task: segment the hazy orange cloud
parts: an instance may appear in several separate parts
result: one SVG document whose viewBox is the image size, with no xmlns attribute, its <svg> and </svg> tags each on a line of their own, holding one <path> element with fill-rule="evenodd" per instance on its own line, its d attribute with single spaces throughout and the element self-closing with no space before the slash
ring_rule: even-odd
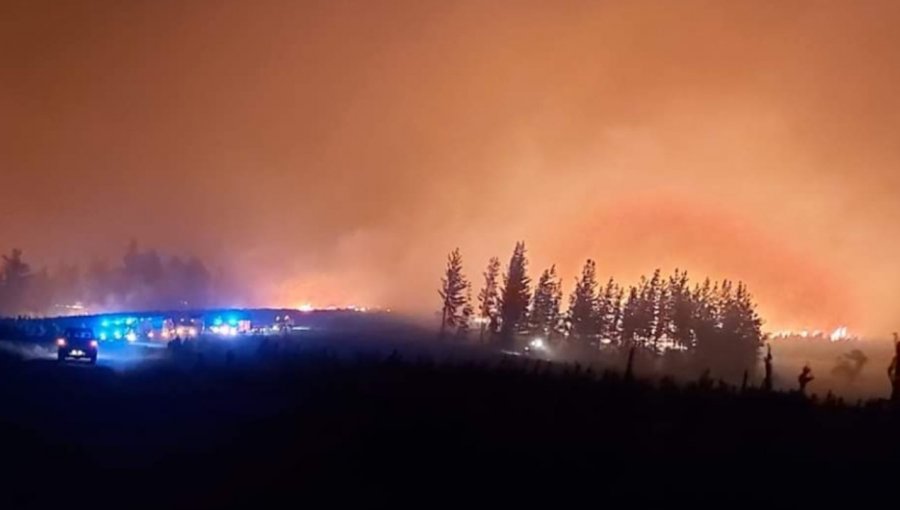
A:
<svg viewBox="0 0 900 510">
<path fill-rule="evenodd" d="M 459 245 L 475 282 L 490 255 L 506 259 L 516 239 L 528 242 L 533 272 L 557 262 L 569 287 L 585 257 L 597 259 L 600 270 L 628 282 L 656 267 L 688 269 L 694 276 L 741 279 L 750 283 L 771 326 L 828 327 L 836 322 L 875 336 L 896 329 L 897 240 L 900 97 L 895 90 L 900 77 L 900 5 L 896 2 L 690 2 L 495 1 L 447 2 L 8 2 L 0 25 L 0 248 L 22 247 L 36 265 L 120 255 L 130 237 L 178 253 L 195 253 L 253 283 L 255 303 L 357 302 L 428 314 L 436 308 L 435 290 L 446 252 Z"/>
</svg>

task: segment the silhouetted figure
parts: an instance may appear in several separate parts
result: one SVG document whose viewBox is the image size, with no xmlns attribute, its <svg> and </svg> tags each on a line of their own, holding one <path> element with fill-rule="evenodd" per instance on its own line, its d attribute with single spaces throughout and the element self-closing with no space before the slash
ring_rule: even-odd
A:
<svg viewBox="0 0 900 510">
<path fill-rule="evenodd" d="M 742 382 L 741 387 L 741 391 L 742 393 L 746 392 L 746 391 L 748 384 L 748 379 L 749 375 L 748 370 L 745 370 L 743 374 Z"/>
<path fill-rule="evenodd" d="M 632 346 L 629 351 L 626 368 L 625 375 L 624 374 L 625 381 L 629 381 L 633 380 L 633 365 L 635 352 L 635 348 L 636 347 Z"/>
<path fill-rule="evenodd" d="M 808 364 L 803 367 L 800 375 L 798 377 L 799 388 L 801 393 L 805 393 L 805 389 L 809 382 L 814 380 L 811 369 Z"/>
<path fill-rule="evenodd" d="M 772 363 L 773 357 L 771 351 L 771 345 L 767 345 L 767 354 L 764 359 L 765 373 L 765 377 L 763 383 L 763 389 L 766 391 L 772 391 L 773 386 L 772 377 Z"/>
<path fill-rule="evenodd" d="M 888 369 L 888 374 L 892 387 L 891 399 L 894 403 L 900 400 L 900 370 L 898 370 L 898 360 L 900 360 L 900 338 L 898 338 L 898 333 L 893 333 L 895 349 L 895 354 Z"/>
</svg>

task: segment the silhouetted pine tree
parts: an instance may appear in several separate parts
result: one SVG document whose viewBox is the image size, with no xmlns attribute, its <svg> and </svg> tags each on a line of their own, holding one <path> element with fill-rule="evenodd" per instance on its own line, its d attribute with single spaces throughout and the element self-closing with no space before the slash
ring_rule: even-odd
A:
<svg viewBox="0 0 900 510">
<path fill-rule="evenodd" d="M 640 317 L 640 298 L 638 290 L 634 285 L 629 288 L 628 296 L 622 307 L 621 330 L 621 344 L 626 345 L 631 345 L 639 343 L 637 338 L 638 324 Z"/>
<path fill-rule="evenodd" d="M 735 350 L 741 361 L 748 366 L 755 366 L 762 346 L 765 340 L 762 330 L 762 320 L 756 310 L 756 306 L 744 282 L 739 282 L 733 296 L 730 306 L 736 319 L 735 323 L 734 336 L 739 345 Z"/>
<path fill-rule="evenodd" d="M 601 340 L 605 340 L 612 344 L 617 343 L 619 334 L 619 319 L 621 303 L 621 290 L 615 282 L 613 278 L 610 278 L 605 286 L 598 296 L 597 303 L 598 329 Z"/>
<path fill-rule="evenodd" d="M 599 332 L 598 324 L 596 266 L 594 260 L 588 259 L 583 267 L 581 275 L 576 281 L 576 285 L 570 298 L 570 304 L 568 314 L 569 329 L 573 339 L 582 346 L 586 346 L 590 338 L 596 336 Z"/>
<path fill-rule="evenodd" d="M 500 262 L 497 257 L 492 257 L 489 262 L 486 270 L 483 274 L 484 278 L 484 286 L 478 295 L 478 301 L 479 305 L 478 314 L 481 322 L 479 340 L 483 343 L 486 329 L 492 334 L 496 333 L 499 314 L 499 292 Z"/>
<path fill-rule="evenodd" d="M 746 327 L 751 325 L 745 323 L 753 320 L 746 313 L 755 314 L 743 284 L 736 286 L 730 280 L 724 280 L 718 287 L 718 291 L 715 295 L 719 331 L 717 337 L 718 343 L 715 347 L 715 361 L 725 370 L 733 372 L 755 365 L 756 358 L 761 339 L 758 332 L 754 333 L 750 330 L 745 331 Z"/>
<path fill-rule="evenodd" d="M 462 259 L 458 248 L 452 251 L 448 256 L 447 266 L 444 275 L 441 279 L 442 287 L 438 290 L 442 300 L 442 321 L 439 334 L 444 337 L 447 329 L 458 328 L 465 319 L 463 312 L 467 304 L 466 292 L 469 286 L 462 272 Z"/>
<path fill-rule="evenodd" d="M 671 339 L 674 345 L 683 349 L 689 349 L 694 347 L 694 335 L 693 326 L 694 306 L 689 286 L 688 274 L 677 269 L 669 279 L 667 297 L 669 303 L 667 308 L 670 316 L 669 324 Z"/>
<path fill-rule="evenodd" d="M 660 269 L 656 269 L 648 283 L 648 297 L 652 328 L 651 339 L 654 350 L 660 351 L 661 345 L 661 340 L 666 339 L 669 327 L 669 317 L 668 304 L 665 287 Z"/>
<path fill-rule="evenodd" d="M 556 273 L 555 264 L 548 269 L 544 271 L 539 279 L 533 295 L 531 310 L 528 316 L 528 329 L 532 333 L 549 337 L 556 331 L 559 322 L 561 295 L 561 283 Z"/>
<path fill-rule="evenodd" d="M 724 280 L 719 288 L 718 303 L 720 321 L 723 337 L 730 342 L 735 342 L 739 340 L 741 325 L 741 313 L 734 295 L 732 281 Z"/>
<path fill-rule="evenodd" d="M 650 281 L 644 276 L 642 276 L 638 286 L 638 297 L 636 309 L 635 326 L 635 336 L 639 344 L 646 346 L 650 343 L 652 339 L 655 317 L 655 301 L 651 287 Z"/>
<path fill-rule="evenodd" d="M 735 376 L 746 369 L 755 367 L 759 354 L 759 350 L 764 340 L 761 330 L 762 323 L 755 309 L 755 305 L 745 285 L 740 282 L 736 287 L 733 282 L 726 280 L 714 285 L 707 279 L 702 285 L 695 287 L 691 297 L 693 312 L 693 329 L 696 358 L 708 366 L 714 366 Z"/>
<path fill-rule="evenodd" d="M 514 343 L 514 338 L 526 317 L 530 298 L 530 280 L 527 274 L 527 260 L 524 242 L 518 242 L 511 257 L 507 273 L 504 277 L 504 287 L 501 296 L 500 308 L 501 328 L 501 343 L 508 347 Z"/>
<path fill-rule="evenodd" d="M 702 285 L 696 285 L 692 297 L 694 305 L 694 317 L 693 317 L 696 352 L 701 359 L 710 360 L 716 357 L 719 343 L 719 333 L 717 301 L 716 296 L 719 292 L 717 286 L 713 286 L 712 282 L 707 278 Z"/>
<path fill-rule="evenodd" d="M 772 391 L 773 387 L 773 369 L 772 364 L 773 358 L 771 350 L 771 345 L 767 345 L 767 353 L 764 359 L 765 374 L 763 382 L 763 389 L 766 391 Z"/>
<path fill-rule="evenodd" d="M 458 338 L 464 340 L 468 338 L 469 326 L 474 313 L 474 310 L 472 305 L 471 288 L 471 284 L 466 281 L 465 298 L 460 315 L 460 319 L 457 325 L 457 331 L 456 333 Z"/>
<path fill-rule="evenodd" d="M 611 342 L 615 345 L 622 345 L 623 313 L 625 289 L 616 284 L 616 292 L 612 307 L 613 312 L 612 316 L 612 320 L 608 328 Z"/>
</svg>

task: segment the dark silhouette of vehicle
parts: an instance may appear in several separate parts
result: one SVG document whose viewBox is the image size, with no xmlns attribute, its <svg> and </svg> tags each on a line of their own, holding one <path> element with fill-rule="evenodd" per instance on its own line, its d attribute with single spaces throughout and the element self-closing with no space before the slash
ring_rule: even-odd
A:
<svg viewBox="0 0 900 510">
<path fill-rule="evenodd" d="M 99 348 L 99 344 L 92 329 L 88 328 L 66 328 L 64 335 L 57 340 L 58 354 L 58 361 L 63 362 L 69 358 L 84 359 L 88 359 L 92 364 L 96 363 Z"/>
</svg>

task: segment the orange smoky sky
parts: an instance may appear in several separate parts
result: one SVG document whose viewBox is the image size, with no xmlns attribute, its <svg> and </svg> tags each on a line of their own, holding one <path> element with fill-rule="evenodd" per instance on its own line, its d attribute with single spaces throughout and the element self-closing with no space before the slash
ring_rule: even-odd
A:
<svg viewBox="0 0 900 510">
<path fill-rule="evenodd" d="M 555 262 L 568 292 L 585 257 L 597 259 L 599 272 L 630 282 L 658 267 L 749 282 L 771 327 L 842 326 L 877 336 L 896 328 L 898 317 L 900 191 L 900 30 L 900 3 L 792 1 L 326 1 L 120 1 L 46 2 L 30 0 L 0 4 L 0 248 L 21 247 L 34 264 L 119 257 L 130 238 L 173 254 L 196 254 L 252 283 L 256 304 L 363 304 L 424 313 L 437 309 L 436 290 L 447 252 L 458 245 L 475 286 L 490 255 L 507 261 L 515 240 L 526 240 L 533 274 Z"/>
</svg>

